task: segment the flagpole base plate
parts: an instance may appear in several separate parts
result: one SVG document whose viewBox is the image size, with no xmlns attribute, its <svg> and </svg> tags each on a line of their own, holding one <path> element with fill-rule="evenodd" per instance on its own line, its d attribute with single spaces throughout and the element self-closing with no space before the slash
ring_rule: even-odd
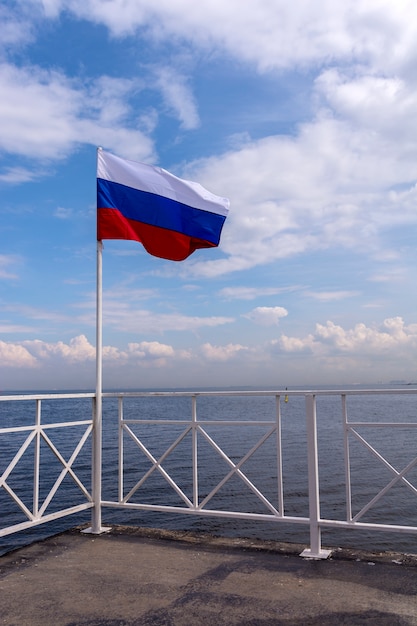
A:
<svg viewBox="0 0 417 626">
<path fill-rule="evenodd" d="M 90 534 L 99 535 L 107 533 L 111 531 L 111 527 L 100 527 L 100 529 L 96 531 L 91 527 L 90 527 L 81 531 L 82 534 Z"/>
<path fill-rule="evenodd" d="M 314 553 L 311 549 L 305 549 L 300 555 L 301 557 L 309 559 L 326 559 L 331 555 L 332 551 L 331 550 L 327 550 L 321 549 L 318 553 Z"/>
</svg>

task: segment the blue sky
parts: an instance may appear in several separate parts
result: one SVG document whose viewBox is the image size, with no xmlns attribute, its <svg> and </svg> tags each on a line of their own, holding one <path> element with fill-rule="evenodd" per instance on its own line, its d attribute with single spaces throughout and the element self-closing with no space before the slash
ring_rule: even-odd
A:
<svg viewBox="0 0 417 626">
<path fill-rule="evenodd" d="M 218 249 L 198 251 L 182 264 L 150 257 L 136 242 L 105 241 L 103 259 L 104 305 L 104 388 L 256 386 L 335 385 L 416 380 L 415 361 L 417 342 L 416 289 L 417 20 L 412 2 L 295 0 L 227 0 L 158 0 L 7 0 L 0 6 L 0 189 L 0 390 L 95 388 L 95 298 L 96 276 L 95 206 L 96 148 L 100 146 L 122 157 L 158 165 L 230 199 L 231 208 Z"/>
</svg>

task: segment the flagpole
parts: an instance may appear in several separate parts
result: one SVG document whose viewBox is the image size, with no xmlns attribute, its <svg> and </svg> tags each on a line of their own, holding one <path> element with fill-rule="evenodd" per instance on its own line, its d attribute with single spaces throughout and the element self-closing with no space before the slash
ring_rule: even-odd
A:
<svg viewBox="0 0 417 626">
<path fill-rule="evenodd" d="M 94 505 L 92 519 L 92 527 L 91 532 L 97 534 L 102 532 L 101 521 L 101 497 L 102 451 L 102 250 L 103 246 L 102 241 L 97 241 L 97 266 L 96 307 L 96 386 L 95 405 L 93 435 L 93 477 L 92 475 L 93 499 Z"/>
<path fill-rule="evenodd" d="M 97 239 L 96 272 L 96 386 L 93 411 L 92 452 L 92 495 L 93 505 L 92 512 L 91 527 L 81 531 L 85 533 L 100 534 L 109 531 L 111 528 L 102 527 L 101 509 L 102 489 L 102 351 L 102 255 L 103 245 L 102 240 Z M 98 151 L 102 150 L 99 146 Z"/>
</svg>

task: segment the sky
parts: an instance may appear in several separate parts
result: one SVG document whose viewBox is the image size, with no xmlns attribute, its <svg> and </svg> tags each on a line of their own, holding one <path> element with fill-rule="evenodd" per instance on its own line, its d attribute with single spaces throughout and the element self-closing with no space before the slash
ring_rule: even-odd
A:
<svg viewBox="0 0 417 626">
<path fill-rule="evenodd" d="M 417 380 L 416 216 L 417 184 L 417 14 L 412 0 L 293 0 L 72 0 L 3 0 L 0 7 L 0 370 L 0 390 L 95 389 L 96 300 L 96 155 L 98 146 L 121 157 L 163 167 L 178 176 L 201 183 L 214 194 L 230 198 L 230 210 L 218 248 L 198 251 L 181 263 L 151 257 L 136 241 L 105 241 L 103 255 L 103 389 L 240 387 L 289 388 L 296 386 L 370 384 Z"/>
</svg>

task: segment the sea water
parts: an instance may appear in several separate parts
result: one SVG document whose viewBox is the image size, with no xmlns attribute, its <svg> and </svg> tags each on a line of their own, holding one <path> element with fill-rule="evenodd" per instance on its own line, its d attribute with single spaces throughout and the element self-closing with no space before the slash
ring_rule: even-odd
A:
<svg viewBox="0 0 417 626">
<path fill-rule="evenodd" d="M 236 465 L 271 428 L 260 423 L 274 420 L 276 411 L 274 396 L 237 396 L 200 396 L 197 402 L 198 420 L 204 422 L 205 437 L 198 437 L 198 469 L 199 502 L 206 498 L 231 470 L 230 465 L 210 443 L 210 437 Z M 350 437 L 352 500 L 353 515 L 357 513 L 417 456 L 417 428 L 386 428 L 376 427 L 357 429 L 381 457 L 371 453 L 362 442 Z M 196 531 L 231 537 L 244 537 L 309 544 L 308 525 L 267 521 L 179 514 L 152 511 L 103 508 L 103 525 L 124 524 Z M 339 395 L 317 396 L 317 414 L 321 517 L 334 520 L 346 520 L 346 487 L 341 400 Z M 287 516 L 309 517 L 305 397 L 289 395 L 287 403 L 281 396 L 282 442 L 282 466 L 284 511 Z M 147 396 L 124 399 L 124 419 L 156 420 L 156 424 L 145 423 L 128 425 L 154 458 L 159 459 L 184 432 L 186 426 L 175 421 L 190 421 L 192 398 L 180 396 L 171 397 Z M 416 395 L 395 394 L 396 386 L 390 395 L 347 395 L 349 421 L 368 422 L 417 423 Z M 399 480 L 360 520 L 366 522 L 417 526 L 417 468 L 413 467 L 405 474 L 410 486 Z M 345 530 L 325 529 L 322 535 L 323 545 L 417 553 L 417 534 L 354 529 Z M 274 433 L 240 466 L 243 473 L 275 507 L 279 505 L 276 433 Z M 103 398 L 103 500 L 117 501 L 118 443 L 117 398 Z M 206 509 L 227 510 L 265 514 L 269 511 L 235 472 L 207 503 Z M 0 553 L 89 521 L 91 510 L 0 538 Z M 188 433 L 164 460 L 162 465 L 191 501 L 193 486 L 191 433 Z M 91 399 L 42 400 L 42 425 L 91 418 Z M 159 471 L 153 471 L 131 498 L 131 502 L 172 506 L 186 506 Z M 153 465 L 131 436 L 124 436 L 124 496 Z M 33 496 L 33 449 L 29 448 L 8 478 L 7 483 L 30 509 Z M 33 424 L 34 400 L 0 403 L 0 428 Z M 62 465 L 46 442 L 41 440 L 40 507 L 62 470 Z M 45 431 L 51 442 L 66 460 L 70 459 L 76 443 L 86 425 Z M 68 473 L 46 512 L 85 502 L 85 497 Z M 26 439 L 28 433 L 0 435 L 0 475 L 4 472 L 19 447 Z M 0 487 L 0 528 L 24 521 L 24 515 L 6 491 Z M 72 466 L 87 488 L 91 490 L 91 436 Z M 232 423 L 249 420 L 256 424 L 243 427 Z M 220 426 L 216 421 L 228 421 Z"/>
</svg>

